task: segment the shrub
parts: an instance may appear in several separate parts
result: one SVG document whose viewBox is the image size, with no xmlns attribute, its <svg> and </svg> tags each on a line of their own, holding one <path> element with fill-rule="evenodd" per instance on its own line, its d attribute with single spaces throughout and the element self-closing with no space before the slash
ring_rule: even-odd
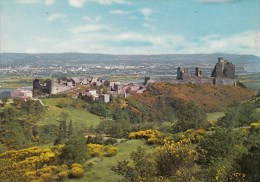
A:
<svg viewBox="0 0 260 182">
<path fill-rule="evenodd" d="M 116 155 L 117 153 L 117 149 L 114 147 L 110 147 L 107 149 L 107 153 L 104 155 L 107 157 L 111 157 Z"/>
<path fill-rule="evenodd" d="M 81 165 L 77 163 L 74 163 L 70 166 L 73 168 L 77 167 L 82 168 L 82 165 Z"/>
<path fill-rule="evenodd" d="M 252 130 L 256 130 L 254 131 L 260 130 L 260 121 L 256 122 L 250 124 L 250 129 Z"/>
<path fill-rule="evenodd" d="M 53 175 L 50 173 L 45 173 L 40 176 L 40 180 L 44 182 L 51 182 L 53 179 Z"/>
<path fill-rule="evenodd" d="M 93 144 L 89 143 L 91 144 L 87 144 L 88 150 L 89 155 L 92 157 L 103 157 L 103 156 L 107 157 L 111 157 L 117 154 L 117 149 L 114 147 L 110 146 L 106 146 L 99 144 Z"/>
<path fill-rule="evenodd" d="M 36 178 L 36 171 L 29 171 L 24 174 L 24 179 L 28 180 L 29 181 L 35 180 Z"/>
<path fill-rule="evenodd" d="M 62 171 L 58 173 L 57 176 L 57 180 L 61 180 L 65 179 L 68 175 L 68 171 Z"/>
<path fill-rule="evenodd" d="M 69 173 L 69 177 L 72 178 L 79 178 L 83 176 L 84 174 L 84 169 L 81 167 L 83 166 L 79 167 L 75 166 L 77 167 L 72 167 L 72 168 Z"/>
<path fill-rule="evenodd" d="M 135 132 L 134 132 L 129 133 L 128 137 L 131 139 L 140 139 L 142 138 L 147 139 L 147 143 L 150 144 L 154 144 L 159 142 L 159 139 L 158 138 L 160 134 L 160 131 L 156 130 L 152 130 L 151 129 L 147 130 L 144 130 L 143 132 L 143 130 Z"/>
<path fill-rule="evenodd" d="M 90 161 L 87 162 L 87 166 L 91 168 L 92 167 L 93 167 L 95 163 L 94 162 L 90 160 Z"/>
</svg>

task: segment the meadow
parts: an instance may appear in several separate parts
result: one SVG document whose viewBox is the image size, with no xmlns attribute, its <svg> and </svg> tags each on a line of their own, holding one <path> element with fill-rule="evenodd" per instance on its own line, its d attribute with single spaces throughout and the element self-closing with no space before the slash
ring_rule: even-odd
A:
<svg viewBox="0 0 260 182">
<path fill-rule="evenodd" d="M 98 157 L 93 158 L 87 161 L 84 165 L 87 169 L 82 178 L 78 179 L 68 179 L 64 181 L 67 182 L 74 182 L 72 181 L 79 182 L 84 182 L 88 181 L 95 182 L 101 182 L 99 181 L 106 182 L 113 182 L 118 181 L 123 179 L 123 178 L 111 170 L 111 167 L 117 165 L 118 161 L 128 160 L 130 159 L 130 155 L 134 150 L 135 152 L 139 145 L 140 146 L 145 149 L 147 150 L 152 149 L 152 146 L 147 145 L 146 146 L 142 140 L 130 140 L 120 143 L 116 146 L 117 150 L 117 155 L 116 155 L 112 157 L 105 157 L 102 159 Z M 88 167 L 87 164 L 89 161 L 93 161 L 94 165 L 92 167 Z"/>
<path fill-rule="evenodd" d="M 42 119 L 38 124 L 40 125 L 44 125 L 53 124 L 58 125 L 60 120 L 60 117 L 66 113 L 68 116 L 69 120 L 72 120 L 74 124 L 84 128 L 87 127 L 93 126 L 94 127 L 98 125 L 101 119 L 100 117 L 91 113 L 85 109 L 79 106 L 81 106 L 85 104 L 86 103 L 80 100 L 79 99 L 75 100 L 71 98 L 48 98 L 46 99 L 42 99 L 43 104 L 48 107 L 44 117 Z M 76 108 L 70 105 L 74 103 L 78 104 L 78 108 L 76 105 Z M 60 104 L 62 104 L 61 103 L 65 106 L 61 108 L 57 106 Z"/>
</svg>

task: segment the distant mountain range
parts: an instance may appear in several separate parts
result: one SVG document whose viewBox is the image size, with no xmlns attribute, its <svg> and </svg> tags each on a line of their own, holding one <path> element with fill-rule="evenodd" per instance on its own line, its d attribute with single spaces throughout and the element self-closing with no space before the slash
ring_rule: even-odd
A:
<svg viewBox="0 0 260 182">
<path fill-rule="evenodd" d="M 35 64 L 39 65 L 60 64 L 65 64 L 63 63 L 72 64 L 86 64 L 93 63 L 116 64 L 132 64 L 136 65 L 146 63 L 172 63 L 181 62 L 184 64 L 192 64 L 196 63 L 205 64 L 211 63 L 213 64 L 217 62 L 217 57 L 224 57 L 224 59 L 227 59 L 235 64 L 243 65 L 244 64 L 253 68 L 260 71 L 260 57 L 252 55 L 225 54 L 220 53 L 208 54 L 173 54 L 151 55 L 115 55 L 105 54 L 83 53 L 38 53 L 34 54 L 20 53 L 0 53 L 0 66 L 9 65 L 22 65 Z"/>
</svg>

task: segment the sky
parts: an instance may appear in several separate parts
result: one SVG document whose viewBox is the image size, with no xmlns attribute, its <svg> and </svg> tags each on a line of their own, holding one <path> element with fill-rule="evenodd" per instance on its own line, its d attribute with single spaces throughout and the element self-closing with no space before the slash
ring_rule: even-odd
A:
<svg viewBox="0 0 260 182">
<path fill-rule="evenodd" d="M 54 53 L 73 52 L 94 53 L 117 54 L 179 54 L 212 53 L 251 54 L 260 56 L 260 0 L 0 0 L 0 52 L 39 53 Z"/>
</svg>

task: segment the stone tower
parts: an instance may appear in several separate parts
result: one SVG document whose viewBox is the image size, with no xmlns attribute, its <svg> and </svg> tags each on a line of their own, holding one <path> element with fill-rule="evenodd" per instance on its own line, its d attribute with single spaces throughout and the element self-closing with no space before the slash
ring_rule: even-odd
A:
<svg viewBox="0 0 260 182">
<path fill-rule="evenodd" d="M 38 79 L 34 79 L 33 82 L 33 90 L 37 90 L 40 89 L 41 85 L 40 84 L 40 80 Z"/>
<path fill-rule="evenodd" d="M 195 76 L 200 77 L 201 76 L 201 72 L 199 68 L 200 67 L 195 67 Z"/>
<path fill-rule="evenodd" d="M 215 66 L 214 70 L 212 72 L 211 77 L 226 78 L 235 79 L 235 65 L 234 65 L 230 62 L 226 60 L 225 60 L 221 57 L 218 58 L 218 62 Z"/>
<path fill-rule="evenodd" d="M 186 75 L 187 78 L 189 71 L 187 68 L 181 69 L 183 68 L 179 67 L 177 69 L 177 75 L 176 79 L 179 80 L 183 80 Z"/>
</svg>

